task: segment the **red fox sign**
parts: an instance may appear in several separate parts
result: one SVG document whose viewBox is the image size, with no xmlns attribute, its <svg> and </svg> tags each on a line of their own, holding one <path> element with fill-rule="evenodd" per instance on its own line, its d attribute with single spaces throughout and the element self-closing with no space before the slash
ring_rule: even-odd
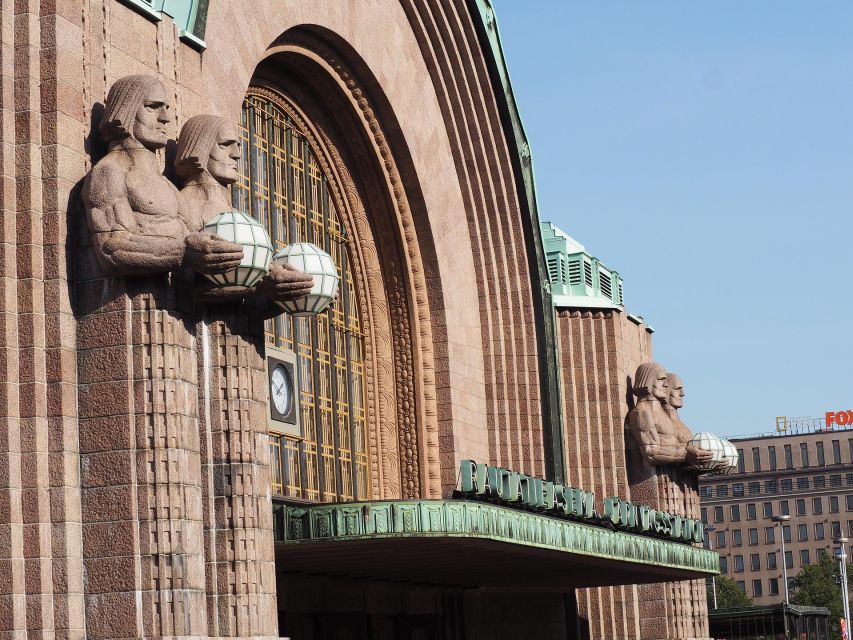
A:
<svg viewBox="0 0 853 640">
<path fill-rule="evenodd" d="M 853 426 L 853 410 L 844 410 L 840 411 L 834 412 L 827 411 L 825 417 L 826 427 L 830 429 L 833 424 L 840 426 Z"/>
</svg>

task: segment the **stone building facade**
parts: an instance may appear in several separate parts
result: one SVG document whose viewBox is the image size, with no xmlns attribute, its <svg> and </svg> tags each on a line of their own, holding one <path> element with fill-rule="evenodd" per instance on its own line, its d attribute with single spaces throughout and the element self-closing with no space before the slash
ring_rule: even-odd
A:
<svg viewBox="0 0 853 640">
<path fill-rule="evenodd" d="M 579 596 L 580 610 L 603 629 L 637 630 L 637 587 L 614 584 L 680 579 L 713 573 L 714 557 L 688 545 L 587 527 L 596 545 L 635 545 L 634 561 L 580 547 L 566 557 L 610 568 L 589 584 L 548 585 L 547 597 L 530 584 L 524 594 L 464 581 L 450 589 L 432 585 L 426 568 L 389 597 L 380 572 L 349 585 L 344 578 L 320 585 L 295 568 L 313 546 L 284 544 L 272 502 L 292 510 L 353 501 L 424 501 L 452 497 L 465 458 L 623 496 L 619 425 L 625 373 L 648 348 L 643 327 L 625 322 L 622 314 L 593 319 L 560 314 L 561 376 L 597 376 L 600 398 L 559 400 L 556 340 L 527 149 L 500 54 L 492 8 L 486 1 L 399 0 L 221 3 L 132 0 L 0 0 L 2 168 L 0 410 L 5 426 L 0 454 L 0 638 L 271 637 L 333 637 L 339 627 L 358 637 L 476 637 L 481 630 L 574 638 L 580 625 L 573 588 L 604 584 Z M 333 312 L 312 321 L 252 321 L 247 314 L 208 307 L 178 275 L 104 274 L 93 257 L 82 196 L 84 178 L 109 150 L 97 131 L 112 85 L 131 74 L 156 77 L 165 89 L 171 116 L 164 125 L 170 142 L 157 156 L 164 173 L 180 187 L 171 163 L 181 128 L 193 116 L 209 113 L 239 124 L 243 157 L 231 201 L 266 224 L 279 245 L 305 234 L 337 256 L 347 284 Z M 267 350 L 294 351 L 300 371 L 301 436 L 268 431 Z M 516 602 L 521 613 L 496 630 L 492 613 Z M 585 417 L 563 435 L 560 411 Z M 336 560 L 344 574 L 359 558 L 344 552 Z M 585 451 L 576 467 L 563 453 L 579 446 Z M 621 339 L 628 352 L 608 360 Z M 649 560 L 655 553 L 674 559 L 669 565 Z"/>
</svg>

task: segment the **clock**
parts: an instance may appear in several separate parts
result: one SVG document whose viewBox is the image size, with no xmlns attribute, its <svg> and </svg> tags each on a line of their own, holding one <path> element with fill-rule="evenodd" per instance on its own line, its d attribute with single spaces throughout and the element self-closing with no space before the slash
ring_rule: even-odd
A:
<svg viewBox="0 0 853 640">
<path fill-rule="evenodd" d="M 299 414 L 297 367 L 297 359 L 295 353 L 288 351 L 267 347 L 267 365 L 269 400 L 269 428 L 271 432 L 301 437 Z"/>
</svg>

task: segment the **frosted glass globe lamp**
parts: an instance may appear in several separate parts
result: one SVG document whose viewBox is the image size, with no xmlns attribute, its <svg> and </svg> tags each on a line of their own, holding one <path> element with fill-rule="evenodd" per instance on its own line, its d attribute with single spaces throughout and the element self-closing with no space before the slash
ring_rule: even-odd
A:
<svg viewBox="0 0 853 640">
<path fill-rule="evenodd" d="M 694 446 L 713 453 L 713 458 L 705 463 L 691 466 L 691 469 L 702 471 L 716 471 L 723 463 L 725 456 L 725 450 L 723 441 L 718 437 L 711 433 L 707 432 L 701 432 L 694 435 L 688 443 L 688 446 Z"/>
<path fill-rule="evenodd" d="M 239 266 L 223 274 L 204 274 L 211 280 L 226 290 L 235 291 L 247 291 L 254 287 L 268 272 L 273 253 L 273 245 L 265 228 L 255 219 L 239 211 L 228 211 L 219 214 L 204 225 L 201 231 L 214 234 L 243 247 L 243 257 Z"/>
<path fill-rule="evenodd" d="M 309 243 L 301 242 L 288 245 L 275 255 L 275 259 L 283 262 L 296 269 L 312 276 L 314 280 L 314 285 L 310 293 L 298 300 L 276 303 L 286 312 L 294 316 L 312 316 L 325 311 L 337 296 L 339 281 L 339 275 L 330 255 L 316 245 Z"/>
<path fill-rule="evenodd" d="M 726 439 L 721 439 L 724 447 L 726 464 L 719 467 L 716 472 L 722 475 L 728 475 L 738 468 L 740 456 L 735 445 Z"/>
</svg>

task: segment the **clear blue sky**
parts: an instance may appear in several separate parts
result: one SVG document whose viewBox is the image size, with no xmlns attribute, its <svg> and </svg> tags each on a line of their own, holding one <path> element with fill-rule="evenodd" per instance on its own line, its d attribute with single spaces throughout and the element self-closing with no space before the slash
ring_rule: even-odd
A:
<svg viewBox="0 0 853 640">
<path fill-rule="evenodd" d="M 493 0 L 513 86 L 533 152 L 541 219 L 551 220 L 624 277 L 626 308 L 653 324 L 656 360 L 683 376 L 687 394 L 682 416 L 691 428 L 726 435 L 772 431 L 776 415 L 821 416 L 828 410 L 853 408 L 853 4 L 848 0 L 814 2 L 775 0 L 635 1 Z"/>
</svg>

